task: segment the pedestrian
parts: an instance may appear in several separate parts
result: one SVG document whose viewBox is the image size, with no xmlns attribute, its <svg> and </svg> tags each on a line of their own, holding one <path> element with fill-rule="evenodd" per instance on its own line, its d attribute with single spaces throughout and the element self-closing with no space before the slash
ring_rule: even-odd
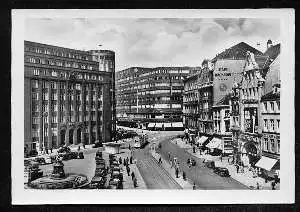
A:
<svg viewBox="0 0 300 212">
<path fill-rule="evenodd" d="M 196 190 L 196 186 L 194 182 L 193 185 L 193 190 Z"/>
<path fill-rule="evenodd" d="M 137 186 L 137 179 L 135 177 L 133 181 L 134 185 L 134 188 L 138 187 Z"/>
<path fill-rule="evenodd" d="M 195 146 L 193 146 L 193 153 L 195 153 Z"/>
<path fill-rule="evenodd" d="M 128 147 L 130 151 L 131 148 L 130 143 Z"/>
<path fill-rule="evenodd" d="M 220 159 L 221 161 L 222 163 L 222 153 Z"/>
<path fill-rule="evenodd" d="M 51 154 L 53 152 L 53 148 L 51 147 L 50 151 L 51 149 Z"/>
<path fill-rule="evenodd" d="M 123 158 L 119 157 L 119 164 L 122 164 L 122 159 Z"/>
<path fill-rule="evenodd" d="M 183 176 L 183 180 L 186 180 L 186 173 L 184 171 L 182 175 Z"/>
<path fill-rule="evenodd" d="M 162 160 L 160 156 L 158 163 L 161 164 L 162 164 Z"/>
<path fill-rule="evenodd" d="M 131 155 L 130 157 L 130 164 L 134 163 L 133 162 L 133 159 Z"/>
<path fill-rule="evenodd" d="M 130 176 L 130 170 L 129 166 L 126 166 L 128 176 Z"/>
<path fill-rule="evenodd" d="M 132 180 L 134 180 L 135 176 L 134 172 L 131 173 Z"/>
<path fill-rule="evenodd" d="M 237 173 L 239 173 L 239 165 L 237 165 Z"/>
<path fill-rule="evenodd" d="M 260 186 L 258 182 L 257 183 L 257 188 L 259 191 L 260 187 Z"/>
<path fill-rule="evenodd" d="M 126 160 L 126 164 L 129 165 L 129 158 L 127 156 Z"/>
<path fill-rule="evenodd" d="M 124 166 L 126 166 L 126 164 L 127 166 L 126 161 L 124 157 L 123 162 Z"/>
<path fill-rule="evenodd" d="M 271 186 L 272 186 L 272 190 L 275 190 L 275 185 L 276 185 L 275 181 L 272 181 Z"/>
<path fill-rule="evenodd" d="M 175 170 L 176 178 L 180 177 L 178 176 L 179 172 L 178 168 L 177 167 Z"/>
</svg>

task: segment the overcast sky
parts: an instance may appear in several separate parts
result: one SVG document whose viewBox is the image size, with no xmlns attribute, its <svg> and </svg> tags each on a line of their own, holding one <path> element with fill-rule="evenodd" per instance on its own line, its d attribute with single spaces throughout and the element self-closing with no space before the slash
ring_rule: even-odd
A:
<svg viewBox="0 0 300 212">
<path fill-rule="evenodd" d="M 211 59 L 218 53 L 242 41 L 264 52 L 266 48 L 266 43 L 269 38 L 275 43 L 280 42 L 280 26 L 279 19 L 87 19 L 60 19 L 41 18 L 37 19 L 27 19 L 25 25 L 25 39 L 31 41 L 71 48 L 83 50 L 98 49 L 109 49 L 115 51 L 116 55 L 116 71 L 135 66 L 151 67 L 164 66 L 200 66 L 203 59 Z M 102 43 L 102 47 L 97 46 Z M 256 43 L 260 43 L 259 47 Z"/>
</svg>

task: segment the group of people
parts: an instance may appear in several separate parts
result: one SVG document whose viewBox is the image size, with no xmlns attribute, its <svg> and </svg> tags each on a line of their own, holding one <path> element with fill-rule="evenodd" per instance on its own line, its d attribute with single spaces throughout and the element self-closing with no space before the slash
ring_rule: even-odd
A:
<svg viewBox="0 0 300 212">
<path fill-rule="evenodd" d="M 138 185 L 137 184 L 137 179 L 134 172 L 132 170 L 132 173 L 130 167 L 130 166 L 128 165 L 133 164 L 133 157 L 131 156 L 129 157 L 123 158 L 123 161 L 121 157 L 119 157 L 119 163 L 124 165 L 124 166 L 126 169 L 127 175 L 130 176 L 131 176 L 133 183 L 135 189 Z M 129 173 L 131 172 L 131 174 Z"/>
</svg>

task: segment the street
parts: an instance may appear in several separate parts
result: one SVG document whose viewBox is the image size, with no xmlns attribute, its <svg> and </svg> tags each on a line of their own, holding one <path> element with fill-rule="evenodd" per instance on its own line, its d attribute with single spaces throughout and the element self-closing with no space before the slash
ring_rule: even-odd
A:
<svg viewBox="0 0 300 212">
<path fill-rule="evenodd" d="M 229 177 L 222 177 L 214 173 L 213 170 L 206 167 L 201 159 L 195 157 L 188 153 L 183 149 L 176 145 L 170 142 L 169 139 L 163 139 L 161 143 L 161 148 L 160 152 L 163 158 L 165 158 L 168 162 L 168 152 L 170 152 L 172 157 L 177 157 L 180 164 L 180 170 L 185 172 L 187 177 L 194 182 L 198 186 L 202 189 L 209 189 L 213 190 L 224 189 L 248 189 L 248 187 Z M 188 168 L 187 161 L 188 158 L 193 158 L 196 162 L 196 166 L 192 166 L 191 168 Z"/>
</svg>

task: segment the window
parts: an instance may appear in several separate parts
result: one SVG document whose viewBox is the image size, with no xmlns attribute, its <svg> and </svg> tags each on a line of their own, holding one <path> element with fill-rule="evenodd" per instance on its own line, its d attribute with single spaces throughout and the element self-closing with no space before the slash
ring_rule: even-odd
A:
<svg viewBox="0 0 300 212">
<path fill-rule="evenodd" d="M 280 151 L 280 140 L 277 140 L 277 152 L 279 155 Z"/>
<path fill-rule="evenodd" d="M 277 131 L 280 132 L 280 120 L 277 120 Z"/>
<path fill-rule="evenodd" d="M 274 139 L 270 139 L 271 149 L 272 152 L 276 152 L 275 146 L 275 142 Z"/>
<path fill-rule="evenodd" d="M 268 110 L 267 106 L 267 102 L 262 103 L 264 104 L 264 111 L 267 112 Z"/>
<path fill-rule="evenodd" d="M 57 72 L 56 71 L 52 71 L 51 74 L 52 76 L 57 77 Z"/>
<path fill-rule="evenodd" d="M 277 103 L 277 107 L 279 111 L 280 109 L 280 101 L 275 102 Z"/>
<path fill-rule="evenodd" d="M 270 102 L 270 108 L 273 113 L 274 111 L 274 102 Z"/>
<path fill-rule="evenodd" d="M 39 74 L 39 69 L 33 69 L 33 75 L 38 76 Z"/>
<path fill-rule="evenodd" d="M 264 130 L 267 131 L 268 129 L 268 120 L 266 119 L 264 119 Z"/>
<path fill-rule="evenodd" d="M 38 80 L 32 80 L 32 88 L 38 88 Z"/>
<path fill-rule="evenodd" d="M 264 138 L 264 147 L 263 147 L 265 151 L 269 151 L 269 145 L 268 138 Z"/>
<path fill-rule="evenodd" d="M 38 93 L 32 93 L 32 99 L 34 100 L 38 100 Z"/>
<path fill-rule="evenodd" d="M 270 125 L 270 127 L 273 132 L 275 127 L 274 124 L 274 120 L 270 120 L 271 127 Z"/>
</svg>

